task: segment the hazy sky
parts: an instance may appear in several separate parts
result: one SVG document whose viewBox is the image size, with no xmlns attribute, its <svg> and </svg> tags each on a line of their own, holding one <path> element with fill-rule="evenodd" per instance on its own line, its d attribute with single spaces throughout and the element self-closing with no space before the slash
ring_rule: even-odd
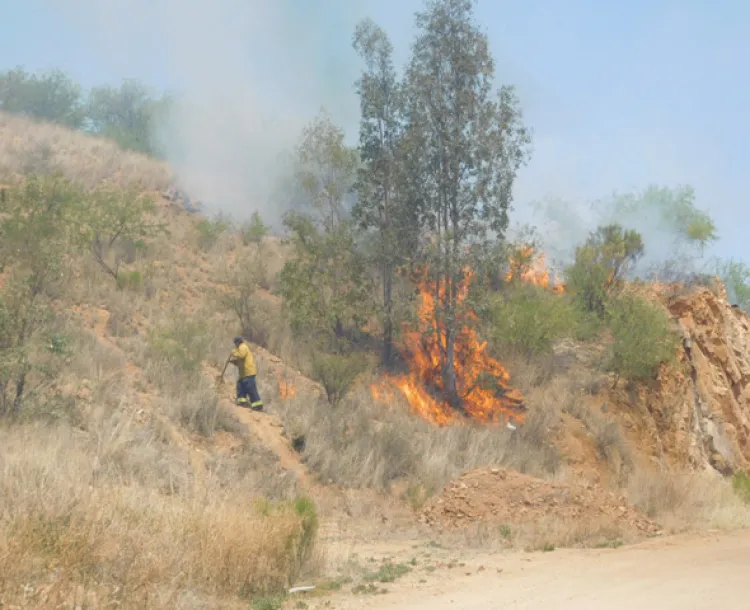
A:
<svg viewBox="0 0 750 610">
<path fill-rule="evenodd" d="M 750 210 L 747 206 L 750 193 L 750 81 L 746 75 L 750 59 L 750 3 L 733 0 L 632 0 L 616 2 L 589 0 L 479 0 L 477 14 L 489 35 L 497 66 L 498 81 L 517 85 L 528 123 L 534 129 L 534 154 L 516 189 L 515 217 L 522 219 L 531 200 L 549 195 L 575 200 L 603 197 L 615 190 L 639 189 L 652 182 L 668 186 L 689 183 L 696 187 L 698 204 L 712 212 L 722 238 L 714 253 L 750 261 Z M 234 195 L 253 182 L 261 193 L 268 192 L 268 166 L 322 104 L 356 137 L 358 105 L 352 85 L 360 66 L 350 44 L 355 21 L 370 15 L 390 33 L 399 65 L 406 61 L 413 33 L 413 13 L 423 5 L 417 0 L 0 0 L 0 70 L 22 63 L 29 69 L 63 68 L 86 86 L 136 77 L 154 86 L 184 90 L 192 104 L 176 121 L 171 147 L 174 156 L 180 156 L 188 185 L 225 200 L 230 208 L 265 207 L 261 200 L 249 204 Z"/>
</svg>

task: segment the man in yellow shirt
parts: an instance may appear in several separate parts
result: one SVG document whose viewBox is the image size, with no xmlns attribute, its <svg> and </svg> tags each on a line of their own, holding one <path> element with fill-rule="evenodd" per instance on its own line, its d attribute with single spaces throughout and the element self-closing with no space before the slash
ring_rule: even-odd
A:
<svg viewBox="0 0 750 610">
<path fill-rule="evenodd" d="M 254 357 L 247 343 L 240 337 L 235 337 L 234 342 L 235 348 L 232 352 L 229 361 L 235 365 L 238 370 L 237 393 L 236 404 L 244 406 L 248 404 L 252 410 L 263 410 L 263 403 L 258 393 L 256 380 L 257 370 Z"/>
</svg>

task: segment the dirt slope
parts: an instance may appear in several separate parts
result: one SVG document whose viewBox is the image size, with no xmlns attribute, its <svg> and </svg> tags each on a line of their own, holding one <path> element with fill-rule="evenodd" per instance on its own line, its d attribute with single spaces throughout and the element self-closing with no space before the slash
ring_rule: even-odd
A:
<svg viewBox="0 0 750 610">
<path fill-rule="evenodd" d="M 399 610 L 423 609 L 438 610 L 494 610 L 498 608 L 512 608 L 518 610 L 625 610 L 636 608 L 659 608 L 665 610 L 739 610 L 747 608 L 747 567 L 750 563 L 750 531 L 720 536 L 713 535 L 678 537 L 649 541 L 636 546 L 612 550 L 572 550 L 541 554 L 501 556 L 477 556 L 468 561 L 461 570 L 454 570 L 449 577 L 444 573 L 412 575 L 390 587 L 388 594 L 337 600 L 335 607 L 341 609 L 365 608 Z M 309 604 L 311 610 L 320 606 Z"/>
</svg>

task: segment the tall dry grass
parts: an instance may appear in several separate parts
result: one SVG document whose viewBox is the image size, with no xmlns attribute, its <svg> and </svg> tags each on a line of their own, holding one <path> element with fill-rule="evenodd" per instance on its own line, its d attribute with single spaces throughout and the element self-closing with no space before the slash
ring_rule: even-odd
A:
<svg viewBox="0 0 750 610">
<path fill-rule="evenodd" d="M 546 477 L 556 474 L 560 468 L 560 455 L 551 440 L 560 421 L 560 406 L 567 400 L 568 390 L 564 383 L 556 383 L 538 390 L 532 397 L 535 406 L 530 412 L 525 425 L 513 433 L 503 426 L 459 425 L 440 428 L 409 412 L 408 405 L 396 398 L 393 404 L 386 404 L 372 398 L 367 384 L 361 384 L 335 408 L 323 400 L 302 396 L 286 400 L 276 399 L 277 389 L 270 384 L 260 387 L 270 398 L 270 410 L 280 414 L 291 437 L 304 438 L 303 458 L 309 466 L 318 472 L 323 480 L 354 487 L 369 487 L 384 490 L 396 482 L 408 482 L 412 488 L 421 488 L 426 495 L 437 490 L 448 481 L 477 466 L 492 465 L 507 466 L 532 475 Z"/>
<path fill-rule="evenodd" d="M 672 471 L 642 468 L 635 471 L 631 476 L 626 489 L 628 499 L 635 506 L 662 525 L 667 531 L 677 533 L 687 531 L 714 529 L 736 529 L 750 526 L 750 506 L 733 490 L 731 482 L 714 473 L 703 473 Z"/>
<path fill-rule="evenodd" d="M 95 137 L 57 125 L 33 120 L 27 117 L 0 112 L 0 180 L 8 181 L 20 176 L 53 170 L 62 172 L 67 178 L 85 186 L 94 186 L 105 180 L 119 179 L 122 185 L 140 184 L 145 189 L 165 189 L 173 177 L 168 165 L 141 154 L 124 151 L 115 143 L 104 138 Z"/>
<path fill-rule="evenodd" d="M 220 487 L 215 480 L 199 482 L 177 450 L 150 443 L 146 431 L 137 432 L 108 419 L 91 435 L 69 427 L 32 425 L 0 429 L 3 452 L 0 462 L 0 599 L 9 605 L 40 608 L 76 607 L 177 608 L 208 607 L 233 607 L 253 596 L 279 591 L 294 581 L 310 555 L 318 524 L 314 506 L 304 500 L 271 502 L 245 488 Z"/>
</svg>

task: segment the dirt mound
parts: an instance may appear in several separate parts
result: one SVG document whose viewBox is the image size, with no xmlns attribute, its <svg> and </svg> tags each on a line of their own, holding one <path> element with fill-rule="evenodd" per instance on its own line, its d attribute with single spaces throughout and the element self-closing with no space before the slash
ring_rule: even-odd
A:
<svg viewBox="0 0 750 610">
<path fill-rule="evenodd" d="M 522 525 L 548 519 L 565 522 L 610 523 L 625 531 L 643 534 L 660 533 L 661 527 L 627 504 L 625 500 L 591 485 L 574 485 L 550 482 L 500 468 L 486 468 L 471 471 L 446 486 L 439 495 L 431 499 L 422 512 L 422 521 L 429 525 L 448 528 L 460 527 L 479 522 L 492 522 L 505 525 Z"/>
</svg>

